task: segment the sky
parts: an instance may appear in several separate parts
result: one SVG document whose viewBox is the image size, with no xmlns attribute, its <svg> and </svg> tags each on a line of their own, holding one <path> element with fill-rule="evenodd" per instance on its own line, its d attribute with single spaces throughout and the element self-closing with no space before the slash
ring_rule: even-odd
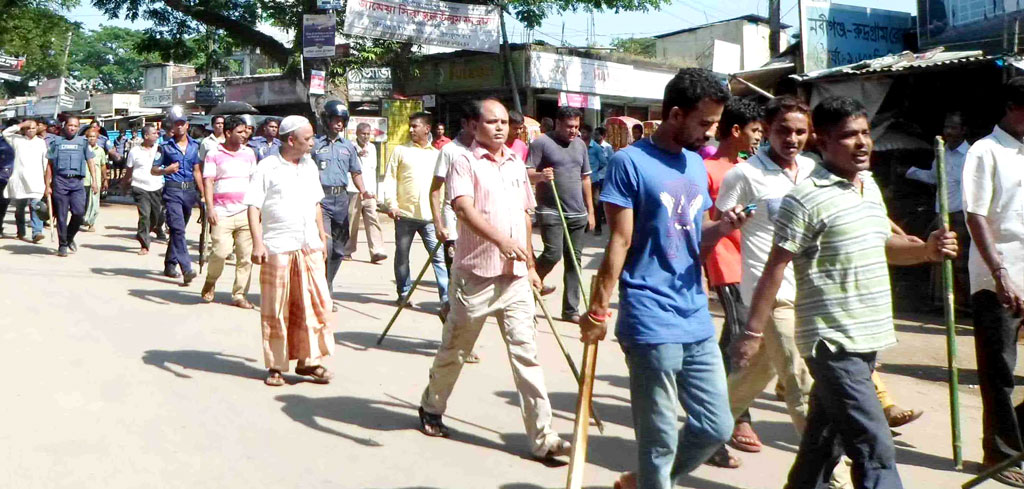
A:
<svg viewBox="0 0 1024 489">
<path fill-rule="evenodd" d="M 676 0 L 659 11 L 616 13 L 611 12 L 593 13 L 595 45 L 606 46 L 615 38 L 646 37 L 748 14 L 767 15 L 767 0 L 731 0 L 724 2 L 717 0 Z M 586 46 L 591 15 L 584 12 L 570 13 L 552 13 L 543 25 L 533 33 L 533 39 L 560 45 L 563 38 L 571 45 Z M 142 29 L 149 26 L 149 22 L 141 21 L 133 24 L 122 20 L 111 20 L 89 5 L 89 0 L 83 0 L 83 5 L 73 10 L 69 16 L 72 20 L 82 22 L 87 28 L 94 29 L 102 25 L 113 25 Z M 844 0 L 844 4 L 916 13 L 917 0 Z M 797 9 L 797 0 L 781 0 L 783 22 L 795 26 L 798 20 Z M 525 40 L 523 26 L 510 18 L 507 23 L 510 42 L 521 42 Z"/>
</svg>

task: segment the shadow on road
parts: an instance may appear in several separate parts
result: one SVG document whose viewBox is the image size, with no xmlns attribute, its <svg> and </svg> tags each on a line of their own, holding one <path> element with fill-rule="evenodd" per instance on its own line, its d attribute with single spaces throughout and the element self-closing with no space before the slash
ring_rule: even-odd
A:
<svg viewBox="0 0 1024 489">
<path fill-rule="evenodd" d="M 629 405 L 602 403 L 595 398 L 593 403 L 598 415 L 604 423 L 612 423 L 629 428 L 633 428 L 631 409 Z M 567 392 L 549 392 L 549 398 L 554 416 L 565 420 L 574 421 L 578 394 Z M 519 407 L 519 394 L 515 391 L 497 391 L 494 395 L 505 400 L 510 405 Z M 596 425 L 592 425 L 591 431 L 596 433 Z"/>
<path fill-rule="evenodd" d="M 178 290 L 152 289 L 154 290 L 132 289 L 128 290 L 128 295 L 157 304 L 170 304 L 189 305 L 204 304 L 197 287 L 195 290 L 186 289 Z"/>
<path fill-rule="evenodd" d="M 228 375 L 257 380 L 262 380 L 265 376 L 265 371 L 249 364 L 257 361 L 256 359 L 219 352 L 195 350 L 147 350 L 142 357 L 143 363 L 166 371 L 180 378 L 192 378 L 192 376 L 171 367 L 177 366 L 186 371 L 192 370 Z"/>
<path fill-rule="evenodd" d="M 37 244 L 7 244 L 0 246 L 0 250 L 3 250 L 15 255 L 38 255 L 42 256 L 49 255 L 53 255 L 55 251 L 52 246 L 48 246 Z"/>
<path fill-rule="evenodd" d="M 164 276 L 158 272 L 150 270 L 137 268 L 91 268 L 90 271 L 95 274 L 108 277 L 127 277 L 145 279 L 167 284 L 175 284 L 180 282 L 180 279 L 174 279 Z"/>
<path fill-rule="evenodd" d="M 885 373 L 905 376 L 927 381 L 944 383 L 948 382 L 948 372 L 945 365 L 906 364 L 887 363 L 882 363 L 878 370 Z M 977 385 L 979 381 L 977 369 L 959 368 L 959 385 Z M 1024 383 L 1024 377 L 1015 374 L 1013 383 L 1018 384 Z"/>
<path fill-rule="evenodd" d="M 124 252 L 135 254 L 138 248 L 134 247 L 120 245 L 104 244 L 83 244 L 82 247 L 87 248 L 103 251 Z"/>
<path fill-rule="evenodd" d="M 367 332 L 352 331 L 334 333 L 336 344 L 358 351 L 365 351 L 374 348 L 400 353 L 406 353 L 433 357 L 440 345 L 440 341 L 426 340 L 404 336 L 390 335 L 386 337 L 381 345 L 375 345 L 379 335 L 375 333 Z"/>
<path fill-rule="evenodd" d="M 923 318 L 919 316 L 914 316 L 913 321 L 917 322 L 922 321 L 926 321 L 926 323 L 920 324 L 909 324 L 901 322 L 895 323 L 894 327 L 897 333 L 920 334 L 940 335 L 944 337 L 947 333 L 942 316 Z M 958 316 L 957 321 L 956 336 L 961 337 L 973 337 L 973 327 L 969 326 L 971 322 L 969 317 Z"/>
</svg>

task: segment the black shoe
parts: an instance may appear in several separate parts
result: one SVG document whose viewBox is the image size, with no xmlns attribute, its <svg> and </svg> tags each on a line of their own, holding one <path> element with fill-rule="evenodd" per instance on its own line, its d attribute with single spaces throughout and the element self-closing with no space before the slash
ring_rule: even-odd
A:
<svg viewBox="0 0 1024 489">
<path fill-rule="evenodd" d="M 442 416 L 428 413 L 421 407 L 419 407 L 419 415 L 422 432 L 428 436 L 435 437 L 449 437 L 450 433 L 448 428 L 443 423 Z"/>
<path fill-rule="evenodd" d="M 171 278 L 177 278 L 181 277 L 181 274 L 175 270 L 171 269 L 170 270 L 166 270 L 163 272 L 164 276 Z"/>
<path fill-rule="evenodd" d="M 73 241 L 68 244 L 68 250 L 72 253 L 76 253 L 78 249 L 77 244 Z"/>
<path fill-rule="evenodd" d="M 564 315 L 560 318 L 564 321 L 576 324 L 579 324 L 580 319 L 580 315 L 578 314 L 571 314 L 569 315 Z"/>
<path fill-rule="evenodd" d="M 67 257 L 68 255 L 68 248 L 65 246 L 60 246 L 57 252 L 57 256 L 62 257 Z"/>
<path fill-rule="evenodd" d="M 184 273 L 183 278 L 183 285 L 188 285 L 196 278 L 198 274 L 194 270 L 190 270 L 190 271 Z"/>
<path fill-rule="evenodd" d="M 41 233 L 33 235 L 31 240 L 33 243 L 37 243 L 43 240 L 45 236 Z"/>
<path fill-rule="evenodd" d="M 376 254 L 371 257 L 371 262 L 372 264 L 376 264 L 388 258 L 388 255 L 380 253 Z"/>
</svg>

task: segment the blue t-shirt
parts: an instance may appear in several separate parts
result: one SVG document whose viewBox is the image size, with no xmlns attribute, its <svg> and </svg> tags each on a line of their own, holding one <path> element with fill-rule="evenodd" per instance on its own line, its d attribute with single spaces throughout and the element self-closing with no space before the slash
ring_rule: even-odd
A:
<svg viewBox="0 0 1024 489">
<path fill-rule="evenodd" d="M 705 166 L 699 155 L 685 150 L 680 154 L 669 153 L 657 147 L 648 138 L 617 152 L 609 161 L 601 195 L 601 201 L 633 210 L 634 227 L 631 246 L 628 250 L 619 285 L 619 311 L 615 333 L 621 344 L 691 343 L 712 337 L 715 333 L 703 287 L 699 253 L 703 215 L 711 206 Z"/>
</svg>

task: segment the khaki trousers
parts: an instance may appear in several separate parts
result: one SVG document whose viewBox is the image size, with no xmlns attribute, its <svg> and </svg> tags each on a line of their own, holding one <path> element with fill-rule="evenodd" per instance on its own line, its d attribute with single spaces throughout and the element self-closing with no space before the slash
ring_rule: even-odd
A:
<svg viewBox="0 0 1024 489">
<path fill-rule="evenodd" d="M 534 455 L 542 456 L 560 440 L 550 426 L 552 414 L 542 370 L 537 355 L 536 341 L 535 306 L 528 279 L 524 277 L 501 276 L 492 278 L 481 278 L 459 272 L 453 279 L 450 294 L 451 310 L 444 325 L 441 344 L 430 370 L 429 383 L 422 396 L 421 405 L 426 412 L 439 415 L 446 411 L 447 402 L 464 364 L 464 357 L 471 352 L 488 316 L 495 316 L 506 344 L 514 380 L 519 396 L 521 412 L 531 451 Z"/>
<path fill-rule="evenodd" d="M 795 311 L 793 303 L 789 301 L 777 301 L 772 311 L 772 317 L 764 333 L 763 345 L 754 356 L 747 367 L 731 372 L 728 378 L 730 405 L 734 419 L 744 412 L 775 377 L 777 372 L 785 386 L 785 400 L 788 411 L 799 435 L 805 429 L 810 393 L 813 381 L 809 371 L 797 349 L 794 336 L 795 322 Z"/>
<path fill-rule="evenodd" d="M 222 273 L 228 256 L 234 249 L 236 264 L 235 276 L 232 291 L 232 300 L 244 299 L 250 287 L 252 242 L 246 211 L 225 217 L 219 217 L 217 225 L 210 227 L 212 246 L 204 289 L 212 289 Z"/>
<path fill-rule="evenodd" d="M 383 247 L 383 240 L 381 228 L 377 213 L 377 199 L 362 199 L 358 193 L 349 192 L 349 222 L 350 230 L 348 240 L 345 245 L 345 256 L 351 257 L 357 249 L 359 224 L 362 220 L 371 257 L 375 255 L 386 254 Z"/>
</svg>

